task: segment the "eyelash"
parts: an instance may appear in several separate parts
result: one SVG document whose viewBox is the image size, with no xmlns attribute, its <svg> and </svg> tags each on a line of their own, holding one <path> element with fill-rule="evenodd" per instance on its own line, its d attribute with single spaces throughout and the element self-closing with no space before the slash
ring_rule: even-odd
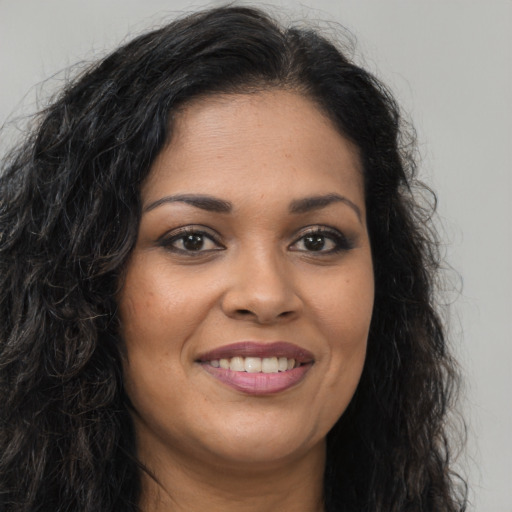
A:
<svg viewBox="0 0 512 512">
<path fill-rule="evenodd" d="M 220 243 L 217 237 L 201 228 L 202 227 L 186 226 L 163 236 L 158 241 L 159 245 L 172 252 L 183 254 L 194 257 L 217 251 L 223 250 L 227 248 Z M 289 250 L 296 252 L 319 255 L 330 255 L 335 254 L 352 249 L 354 246 L 353 242 L 337 229 L 317 226 L 305 229 L 293 243 L 288 246 Z M 186 237 L 200 237 L 199 241 L 203 246 L 206 240 L 213 242 L 216 246 L 215 248 L 207 249 L 200 247 L 196 250 L 176 247 L 176 242 L 181 241 L 185 243 Z M 324 244 L 330 240 L 334 246 L 328 250 L 323 250 L 323 246 L 318 250 L 298 249 L 294 247 L 302 241 L 304 243 L 309 236 L 312 243 L 315 243 L 314 237 L 318 238 L 317 242 Z"/>
<path fill-rule="evenodd" d="M 354 247 L 353 242 L 337 229 L 317 226 L 319 227 L 311 227 L 301 233 L 299 238 L 289 246 L 290 250 L 312 254 L 325 255 L 331 255 L 350 250 Z M 334 247 L 328 250 L 307 250 L 295 249 L 292 247 L 301 241 L 305 241 L 307 237 L 311 238 L 316 237 L 323 238 L 325 243 L 326 240 L 331 240 L 334 245 Z"/>
<path fill-rule="evenodd" d="M 163 236 L 158 241 L 159 245 L 172 252 L 184 254 L 191 256 L 197 256 L 215 251 L 225 250 L 225 248 L 218 240 L 215 236 L 200 227 L 188 226 L 187 227 L 181 228 Z M 195 237 L 201 237 L 203 241 L 208 240 L 214 243 L 217 247 L 213 249 L 201 249 L 195 250 L 183 248 L 179 248 L 174 245 L 177 241 L 183 241 L 184 243 L 186 237 Z"/>
</svg>

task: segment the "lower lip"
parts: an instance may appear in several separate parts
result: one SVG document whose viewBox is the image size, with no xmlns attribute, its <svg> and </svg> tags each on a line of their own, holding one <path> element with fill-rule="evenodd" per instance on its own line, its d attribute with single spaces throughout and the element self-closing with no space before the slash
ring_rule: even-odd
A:
<svg viewBox="0 0 512 512">
<path fill-rule="evenodd" d="M 235 371 L 214 367 L 206 363 L 200 365 L 211 375 L 225 384 L 241 392 L 252 395 L 267 395 L 282 392 L 296 385 L 301 381 L 312 366 L 312 363 L 303 364 L 296 368 L 282 372 L 276 373 L 252 373 L 239 371 Z"/>
</svg>

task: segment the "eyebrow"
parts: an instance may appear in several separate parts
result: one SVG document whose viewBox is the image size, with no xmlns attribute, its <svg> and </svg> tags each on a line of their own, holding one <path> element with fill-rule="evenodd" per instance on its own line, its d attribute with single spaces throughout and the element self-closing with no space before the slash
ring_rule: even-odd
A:
<svg viewBox="0 0 512 512">
<path fill-rule="evenodd" d="M 232 203 L 212 196 L 199 194 L 180 194 L 178 195 L 166 196 L 151 203 L 144 208 L 144 212 L 148 212 L 164 204 L 178 202 L 182 202 L 209 212 L 222 213 L 230 213 L 233 209 Z M 301 214 L 324 208 L 334 203 L 342 202 L 351 208 L 356 214 L 359 220 L 362 222 L 362 216 L 360 208 L 357 205 L 347 198 L 338 194 L 332 193 L 330 194 L 308 197 L 294 200 L 290 203 L 289 210 L 291 214 Z"/>
<path fill-rule="evenodd" d="M 359 220 L 362 222 L 362 214 L 360 209 L 357 205 L 347 198 L 338 194 L 333 193 L 331 194 L 308 197 L 292 201 L 289 208 L 290 212 L 296 214 L 300 214 L 324 208 L 334 203 L 342 202 L 351 208 L 356 214 Z"/>
<path fill-rule="evenodd" d="M 232 204 L 228 201 L 222 200 L 208 195 L 192 194 L 179 194 L 181 195 L 166 196 L 151 203 L 144 208 L 144 212 L 148 212 L 164 204 L 176 202 L 182 202 L 207 211 L 219 213 L 230 213 L 232 210 Z"/>
</svg>

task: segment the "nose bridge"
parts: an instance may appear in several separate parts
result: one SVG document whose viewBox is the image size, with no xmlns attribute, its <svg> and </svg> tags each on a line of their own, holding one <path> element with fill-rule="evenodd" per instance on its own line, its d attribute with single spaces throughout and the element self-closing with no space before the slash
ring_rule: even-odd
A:
<svg viewBox="0 0 512 512">
<path fill-rule="evenodd" d="M 300 308 L 300 302 L 294 282 L 293 270 L 285 255 L 282 255 L 278 249 L 273 247 L 260 245 L 241 249 L 231 268 L 232 273 L 229 288 L 224 297 L 223 304 L 224 312 L 230 316 L 242 317 L 263 323 L 267 323 L 290 317 L 297 313 Z"/>
</svg>

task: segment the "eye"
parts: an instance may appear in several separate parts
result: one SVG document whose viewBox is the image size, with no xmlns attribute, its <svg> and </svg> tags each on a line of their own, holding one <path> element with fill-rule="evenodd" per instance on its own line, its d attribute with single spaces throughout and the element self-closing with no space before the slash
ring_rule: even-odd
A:
<svg viewBox="0 0 512 512">
<path fill-rule="evenodd" d="M 193 227 L 188 227 L 175 230 L 167 234 L 159 240 L 159 244 L 165 248 L 174 252 L 183 253 L 200 253 L 214 251 L 223 250 L 224 246 L 218 242 L 214 235 Z"/>
<path fill-rule="evenodd" d="M 345 235 L 337 230 L 330 228 L 322 228 L 311 228 L 299 238 L 289 247 L 292 251 L 312 253 L 331 254 L 351 249 L 353 245 L 346 237 Z"/>
</svg>

